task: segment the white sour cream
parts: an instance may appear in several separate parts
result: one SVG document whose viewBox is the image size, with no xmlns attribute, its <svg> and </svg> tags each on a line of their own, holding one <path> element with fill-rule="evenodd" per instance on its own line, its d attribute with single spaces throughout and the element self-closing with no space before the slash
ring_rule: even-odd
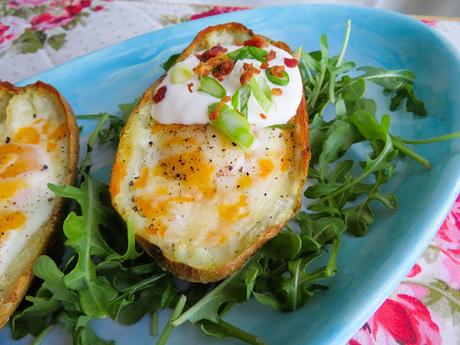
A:
<svg viewBox="0 0 460 345">
<path fill-rule="evenodd" d="M 157 89 L 165 85 L 167 89 L 164 99 L 153 105 L 152 114 L 156 121 L 163 124 L 204 124 L 209 123 L 208 106 L 220 100 L 202 91 L 198 91 L 199 77 L 194 72 L 191 79 L 181 84 L 174 84 L 171 80 L 171 73 L 168 73 Z M 276 57 L 268 63 L 270 67 L 280 65 L 285 66 L 285 70 L 289 76 L 289 83 L 284 86 L 273 84 L 267 79 L 264 69 L 258 76 L 263 77 L 271 89 L 278 88 L 282 90 L 282 96 L 272 96 L 272 106 L 268 112 L 264 111 L 251 93 L 248 103 L 248 122 L 261 127 L 287 123 L 296 113 L 302 97 L 302 81 L 298 66 L 291 68 L 285 65 L 284 58 L 293 59 L 292 55 L 277 47 L 270 45 L 264 48 L 267 52 L 271 50 L 275 51 Z M 259 69 L 261 63 L 254 59 L 243 59 L 236 62 L 231 73 L 223 77 L 221 84 L 226 90 L 228 96 L 232 96 L 240 86 L 240 78 L 244 63 L 251 63 Z M 193 54 L 182 62 L 188 66 L 191 70 L 199 64 L 199 60 Z M 242 48 L 237 46 L 223 46 L 228 49 L 227 53 Z M 188 83 L 193 83 L 192 92 L 189 91 Z"/>
</svg>

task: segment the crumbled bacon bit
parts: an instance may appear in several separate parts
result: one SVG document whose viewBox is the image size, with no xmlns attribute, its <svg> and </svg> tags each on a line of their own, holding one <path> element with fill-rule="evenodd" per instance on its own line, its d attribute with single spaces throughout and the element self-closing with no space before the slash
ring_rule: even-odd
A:
<svg viewBox="0 0 460 345">
<path fill-rule="evenodd" d="M 270 50 L 266 56 L 265 59 L 267 62 L 272 61 L 274 58 L 275 60 L 276 54 L 277 53 L 273 50 Z"/>
<path fill-rule="evenodd" d="M 264 61 L 266 62 L 263 62 L 260 66 L 261 69 L 267 69 L 269 66 L 268 62 Z"/>
<path fill-rule="evenodd" d="M 260 117 L 265 120 L 266 118 L 267 120 L 267 116 L 265 114 L 261 113 L 260 112 Z"/>
<path fill-rule="evenodd" d="M 284 93 L 283 92 L 281 88 L 273 88 L 272 90 L 272 94 L 275 96 L 280 96 Z"/>
<path fill-rule="evenodd" d="M 215 46 L 214 46 L 203 53 L 201 54 L 199 58 L 201 62 L 205 62 L 212 58 L 226 53 L 227 52 L 227 48 L 224 47 L 219 44 Z"/>
<path fill-rule="evenodd" d="M 193 82 L 191 82 L 187 84 L 188 91 L 191 93 L 193 92 L 192 88 L 193 86 Z"/>
<path fill-rule="evenodd" d="M 231 59 L 226 59 L 219 65 L 215 67 L 212 73 L 214 77 L 221 81 L 223 80 L 223 76 L 228 75 L 233 69 L 234 65 L 234 61 Z"/>
<path fill-rule="evenodd" d="M 221 110 L 225 103 L 229 102 L 231 99 L 231 97 L 230 96 L 226 96 L 222 98 L 219 103 L 215 108 L 209 115 L 209 119 L 212 120 L 212 121 L 217 119 Z"/>
<path fill-rule="evenodd" d="M 164 99 L 167 90 L 167 86 L 163 86 L 159 88 L 153 97 L 153 99 L 154 103 L 158 103 Z"/>
<path fill-rule="evenodd" d="M 276 65 L 278 66 L 272 66 L 269 71 L 271 75 L 278 78 L 282 78 L 285 71 L 285 67 L 280 65 Z"/>
<path fill-rule="evenodd" d="M 293 68 L 297 66 L 298 64 L 298 60 L 294 58 L 284 58 L 284 62 L 287 67 Z"/>
<path fill-rule="evenodd" d="M 243 66 L 243 70 L 240 80 L 241 85 L 246 85 L 250 80 L 254 74 L 259 74 L 260 72 L 260 70 L 255 67 L 254 67 L 252 63 L 244 63 Z"/>
<path fill-rule="evenodd" d="M 233 62 L 230 58 L 225 55 L 221 55 L 211 58 L 205 62 L 201 62 L 192 70 L 200 77 L 208 75 L 215 70 L 220 72 L 220 68 L 224 72 L 230 73 L 233 66 Z M 231 61 L 229 63 L 225 61 Z M 225 64 L 225 66 L 220 66 Z M 230 68 L 231 63 L 231 70 Z"/>
<path fill-rule="evenodd" d="M 267 40 L 263 37 L 258 35 L 255 35 L 250 38 L 243 43 L 244 46 L 254 46 L 259 48 L 263 48 L 267 46 L 268 44 Z"/>
<path fill-rule="evenodd" d="M 214 121 L 215 120 L 217 119 L 220 111 L 222 107 L 223 106 L 219 104 L 209 115 L 210 120 Z"/>
</svg>

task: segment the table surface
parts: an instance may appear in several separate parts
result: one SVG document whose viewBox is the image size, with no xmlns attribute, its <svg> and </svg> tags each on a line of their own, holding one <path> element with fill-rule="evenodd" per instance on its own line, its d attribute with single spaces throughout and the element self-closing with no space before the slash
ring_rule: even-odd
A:
<svg viewBox="0 0 460 345">
<path fill-rule="evenodd" d="M 15 82 L 94 50 L 140 34 L 178 23 L 211 15 L 245 9 L 240 7 L 227 7 L 165 2 L 108 0 L 8 0 L 7 6 L 0 6 L 0 79 Z M 437 345 L 441 344 L 454 345 L 460 344 L 460 195 L 450 213 L 422 257 L 401 284 L 350 341 L 349 345 L 399 345 Z M 418 18 L 442 34 L 460 50 L 460 18 L 436 17 L 425 17 Z"/>
</svg>

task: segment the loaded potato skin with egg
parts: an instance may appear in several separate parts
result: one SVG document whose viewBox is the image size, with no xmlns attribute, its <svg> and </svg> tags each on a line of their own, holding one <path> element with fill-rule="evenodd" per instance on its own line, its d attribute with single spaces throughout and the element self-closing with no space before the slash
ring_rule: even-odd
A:
<svg viewBox="0 0 460 345">
<path fill-rule="evenodd" d="M 78 142 L 79 133 L 72 110 L 67 102 L 56 89 L 49 85 L 39 81 L 24 87 L 16 87 L 7 82 L 0 82 L 0 328 L 6 323 L 25 294 L 33 278 L 32 267 L 35 259 L 43 253 L 60 223 L 63 206 L 63 199 L 55 196 L 48 188 L 47 184 L 73 184 L 75 180 L 79 149 Z"/>
<path fill-rule="evenodd" d="M 228 23 L 210 27 L 200 32 L 189 46 L 180 54 L 174 66 L 187 69 L 187 63 L 194 74 L 182 83 L 170 83 L 174 75 L 167 73 L 146 90 L 124 127 L 112 172 L 110 188 L 113 205 L 123 218 L 135 227 L 137 243 L 164 267 L 180 278 L 190 281 L 205 283 L 221 280 L 240 268 L 247 260 L 269 240 L 277 235 L 285 224 L 299 209 L 310 156 L 305 101 L 296 62 L 288 46 L 282 42 L 276 42 L 254 33 L 240 23 Z M 250 133 L 224 133 L 216 123 L 222 114 L 214 109 L 230 108 L 230 91 L 248 85 L 253 75 L 265 75 L 265 69 L 274 67 L 280 69 L 279 77 L 285 76 L 287 71 L 293 86 L 289 88 L 268 83 L 273 94 L 270 111 L 265 113 L 255 99 L 245 99 L 250 108 L 245 117 L 250 124 Z M 266 47 L 265 56 L 271 56 L 272 65 L 264 60 L 256 63 L 246 60 L 230 62 L 224 55 L 227 51 L 245 46 Z M 225 86 L 227 95 L 223 97 L 203 94 L 202 79 L 213 78 Z M 280 126 L 272 126 L 281 118 Z M 287 98 L 290 91 L 296 97 Z M 204 117 L 201 108 L 208 110 Z M 194 99 L 184 100 L 188 94 Z"/>
</svg>

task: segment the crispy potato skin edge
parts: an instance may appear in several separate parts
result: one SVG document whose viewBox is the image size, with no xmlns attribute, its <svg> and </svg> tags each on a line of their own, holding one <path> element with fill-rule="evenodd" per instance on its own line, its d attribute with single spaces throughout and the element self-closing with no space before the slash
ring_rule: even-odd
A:
<svg viewBox="0 0 460 345">
<path fill-rule="evenodd" d="M 38 254 L 33 257 L 27 264 L 23 272 L 15 282 L 10 285 L 10 289 L 0 296 L 0 329 L 6 324 L 26 293 L 32 281 L 33 277 L 32 267 L 37 257 L 45 251 L 51 241 L 54 233 L 62 223 L 64 202 L 60 197 L 47 223 L 42 230 L 38 230 L 43 234 L 43 238 L 39 242 L 39 248 L 36 250 Z M 74 114 L 69 104 L 59 92 L 52 86 L 37 80 L 36 83 L 28 85 L 22 88 L 16 87 L 8 82 L 0 82 L 0 92 L 6 92 L 12 94 L 18 94 L 25 90 L 42 93 L 53 98 L 56 103 L 60 106 L 61 113 L 64 117 L 67 125 L 69 146 L 69 152 L 67 168 L 68 168 L 64 183 L 67 184 L 74 184 L 76 176 L 79 156 L 79 131 Z"/>
<path fill-rule="evenodd" d="M 160 248 L 140 236 L 136 236 L 138 244 L 164 268 L 171 272 L 179 278 L 192 282 L 208 283 L 222 280 L 237 270 L 256 252 L 268 241 L 277 235 L 282 229 L 285 223 L 277 224 L 265 230 L 259 240 L 245 250 L 234 260 L 216 268 L 210 269 L 198 269 L 180 262 L 175 262 L 170 260 L 164 256 Z M 306 180 L 310 155 L 308 124 L 308 115 L 306 109 L 306 102 L 303 96 L 296 115 L 291 121 L 296 124 L 296 134 L 299 139 L 300 149 L 300 160 L 298 170 L 298 179 Z M 225 31 L 236 35 L 251 37 L 254 33 L 243 25 L 239 23 L 232 22 L 232 23 L 221 24 L 209 27 L 199 32 L 190 45 L 182 52 L 177 61 L 182 61 L 198 49 L 207 49 L 206 43 L 209 36 L 216 32 L 220 32 Z M 139 103 L 130 116 L 122 132 L 120 141 L 129 136 L 129 129 L 134 121 L 140 109 L 150 103 L 157 86 L 164 77 L 164 74 L 146 90 Z M 301 208 L 301 197 L 303 189 L 303 183 L 301 183 L 296 195 L 296 207 L 291 211 L 291 217 Z M 286 43 L 280 41 L 276 42 L 266 38 L 271 44 L 292 54 L 292 51 Z M 117 157 L 127 151 L 128 147 L 119 147 L 117 151 Z M 121 211 L 114 200 L 114 195 L 112 195 L 112 203 L 115 208 L 123 216 Z M 115 187 L 111 185 L 111 190 Z"/>
</svg>

